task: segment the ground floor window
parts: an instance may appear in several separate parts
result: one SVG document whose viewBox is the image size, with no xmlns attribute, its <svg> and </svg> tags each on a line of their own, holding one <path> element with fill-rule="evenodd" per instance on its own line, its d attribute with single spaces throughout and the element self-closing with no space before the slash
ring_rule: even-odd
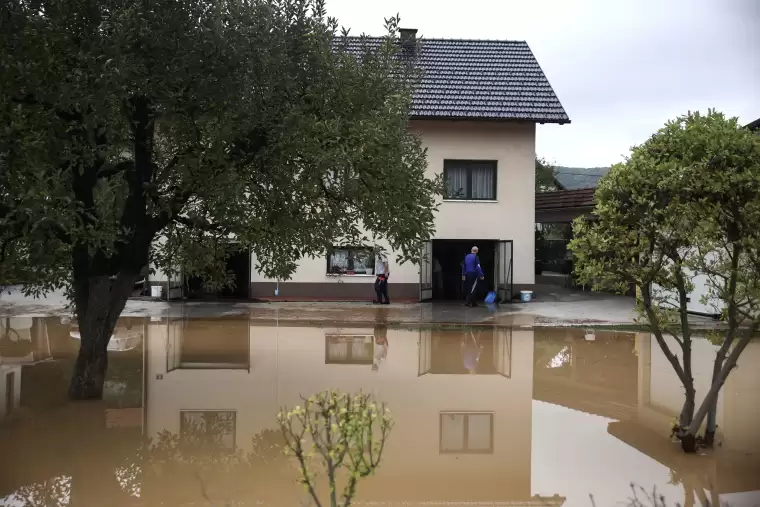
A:
<svg viewBox="0 0 760 507">
<path fill-rule="evenodd" d="M 327 274 L 334 275 L 374 275 L 375 270 L 374 253 L 373 249 L 365 247 L 335 247 L 328 253 L 327 260 Z"/>
</svg>

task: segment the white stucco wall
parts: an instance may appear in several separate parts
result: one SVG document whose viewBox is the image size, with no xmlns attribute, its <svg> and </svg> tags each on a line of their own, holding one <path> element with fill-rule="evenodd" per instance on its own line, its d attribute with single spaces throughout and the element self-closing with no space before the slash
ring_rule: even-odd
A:
<svg viewBox="0 0 760 507">
<path fill-rule="evenodd" d="M 479 160 L 497 160 L 497 193 L 495 202 L 442 201 L 437 215 L 435 239 L 479 239 L 512 240 L 514 248 L 514 284 L 534 284 L 535 230 L 535 123 L 437 122 L 420 122 L 412 125 L 421 135 L 428 152 L 428 172 L 431 176 L 442 172 L 445 159 Z"/>
<path fill-rule="evenodd" d="M 442 122 L 412 122 L 412 129 L 421 135 L 428 157 L 428 174 L 431 178 L 443 172 L 444 160 L 450 159 L 471 160 L 497 160 L 497 196 L 494 202 L 460 201 L 442 201 L 435 219 L 435 239 L 478 239 L 513 240 L 514 284 L 534 284 L 535 236 L 535 123 Z M 372 276 L 349 276 L 335 277 L 326 275 L 326 259 L 320 258 L 302 260 L 292 277 L 291 282 L 322 283 L 372 283 Z M 419 268 L 411 264 L 396 265 L 391 254 L 391 283 L 419 283 Z M 252 282 L 273 282 L 256 272 L 256 259 L 252 258 Z M 387 246 L 381 240 L 378 245 Z"/>
<path fill-rule="evenodd" d="M 392 409 L 396 423 L 377 476 L 362 483 L 363 497 L 384 500 L 392 499 L 527 500 L 530 495 L 533 364 L 533 330 L 514 330 L 512 340 L 511 378 L 494 375 L 449 375 L 427 374 L 419 377 L 419 331 L 388 329 L 387 335 L 389 346 L 386 360 L 375 373 L 370 366 L 325 364 L 325 330 L 320 328 L 250 326 L 251 371 L 207 370 L 176 370 L 167 372 L 167 323 L 148 325 L 147 434 L 154 435 L 163 430 L 180 432 L 180 410 L 237 410 L 236 442 L 239 447 L 248 449 L 253 436 L 267 428 L 274 429 L 276 413 L 281 406 L 302 404 L 300 396 L 335 387 L 350 392 L 372 392 Z M 480 411 L 494 413 L 492 454 L 458 455 L 439 453 L 439 416 L 442 411 Z M 370 328 L 350 332 L 373 334 Z M 415 497 L 393 498 L 400 495 L 411 495 Z"/>
</svg>

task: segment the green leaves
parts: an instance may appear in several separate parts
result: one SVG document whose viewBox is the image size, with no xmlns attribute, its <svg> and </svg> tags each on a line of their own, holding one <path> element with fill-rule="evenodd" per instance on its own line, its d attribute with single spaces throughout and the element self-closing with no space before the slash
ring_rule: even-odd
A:
<svg viewBox="0 0 760 507">
<path fill-rule="evenodd" d="M 388 19 L 386 38 L 337 44 L 337 22 L 326 17 L 323 0 L 264 0 L 256 2 L 180 0 L 135 1 L 50 0 L 42 16 L 19 3 L 10 19 L 3 16 L 0 52 L 0 146 L 0 238 L 14 254 L 0 261 L 0 280 L 24 265 L 24 279 L 35 285 L 60 285 L 71 278 L 73 246 L 82 244 L 88 276 L 134 272 L 149 260 L 165 272 L 183 265 L 186 275 L 200 274 L 213 285 L 226 284 L 223 258 L 236 248 L 252 248 L 264 275 L 287 280 L 303 256 L 318 256 L 340 241 L 362 243 L 366 237 L 385 238 L 404 261 L 417 261 L 419 244 L 432 234 L 436 194 L 442 191 L 441 181 L 425 178 L 426 155 L 419 138 L 407 129 L 412 88 L 419 77 L 412 64 L 398 57 L 397 18 Z"/>
<path fill-rule="evenodd" d="M 537 192 L 545 192 L 558 190 L 554 172 L 554 167 L 543 159 L 537 157 L 535 160 L 535 187 Z"/>
<path fill-rule="evenodd" d="M 371 395 L 361 394 L 351 395 L 334 390 L 321 392 L 304 399 L 304 406 L 281 410 L 278 416 L 278 423 L 286 442 L 285 451 L 288 455 L 293 454 L 298 460 L 301 473 L 300 481 L 312 497 L 317 505 L 321 505 L 316 489 L 315 477 L 312 467 L 314 458 L 320 461 L 327 473 L 331 507 L 337 505 L 336 487 L 339 474 L 346 478 L 341 503 L 345 507 L 349 506 L 355 494 L 358 480 L 373 474 L 380 462 L 386 441 L 393 426 L 393 420 L 389 409 L 376 403 Z"/>
<path fill-rule="evenodd" d="M 692 113 L 668 123 L 641 146 L 635 147 L 627 163 L 616 165 L 601 181 L 596 194 L 597 204 L 592 222 L 579 221 L 575 225 L 576 239 L 570 244 L 576 256 L 578 273 L 584 282 L 600 288 L 621 290 L 626 284 L 634 284 L 647 291 L 653 284 L 663 289 L 651 291 L 657 307 L 679 308 L 673 292 L 680 286 L 689 293 L 692 287 L 691 280 L 696 273 L 721 273 L 725 282 L 730 266 L 726 262 L 741 245 L 755 253 L 760 246 L 756 229 L 751 224 L 760 219 L 760 162 L 758 138 L 739 126 L 735 119 L 727 119 L 720 113 L 709 111 L 707 115 Z M 725 293 L 725 284 L 713 276 L 707 281 L 717 297 L 725 301 L 733 297 Z M 743 263 L 749 269 L 749 255 Z M 747 288 L 750 281 L 746 280 L 742 286 Z"/>
</svg>

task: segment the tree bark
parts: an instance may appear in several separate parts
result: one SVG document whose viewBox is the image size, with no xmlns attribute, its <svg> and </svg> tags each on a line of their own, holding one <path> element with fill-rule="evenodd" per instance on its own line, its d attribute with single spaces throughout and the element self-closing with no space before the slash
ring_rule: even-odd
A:
<svg viewBox="0 0 760 507">
<path fill-rule="evenodd" d="M 69 389 L 69 398 L 73 400 L 95 400 L 102 399 L 104 382 L 108 364 L 107 347 L 119 316 L 131 294 L 137 274 L 120 273 L 113 282 L 106 276 L 91 277 L 85 281 L 80 280 L 75 285 L 75 297 L 81 341 L 79 351 Z"/>
<path fill-rule="evenodd" d="M 718 379 L 726 358 L 727 353 L 734 341 L 739 324 L 738 306 L 736 299 L 736 295 L 738 283 L 739 261 L 743 251 L 742 246 L 735 242 L 732 244 L 731 271 L 728 282 L 727 293 L 724 298 L 728 306 L 727 311 L 728 329 L 723 343 L 716 354 L 716 358 L 713 365 L 713 370 L 711 380 L 713 385 Z M 713 447 L 715 435 L 717 427 L 717 405 L 718 397 L 716 396 L 710 407 L 707 417 L 707 422 L 704 437 L 702 440 L 703 445 L 707 447 Z"/>
<path fill-rule="evenodd" d="M 695 389 L 692 387 L 685 387 L 685 399 L 679 418 L 679 431 L 682 431 L 689 426 L 693 418 L 695 409 Z"/>
<path fill-rule="evenodd" d="M 730 372 L 736 365 L 738 358 L 751 339 L 758 325 L 754 325 L 748 331 L 738 342 L 727 358 L 721 369 L 717 379 L 713 382 L 709 391 L 684 434 L 682 440 L 682 446 L 685 452 L 696 452 L 696 436 L 703 421 L 708 412 L 717 401 L 720 390 L 724 384 Z"/>
</svg>

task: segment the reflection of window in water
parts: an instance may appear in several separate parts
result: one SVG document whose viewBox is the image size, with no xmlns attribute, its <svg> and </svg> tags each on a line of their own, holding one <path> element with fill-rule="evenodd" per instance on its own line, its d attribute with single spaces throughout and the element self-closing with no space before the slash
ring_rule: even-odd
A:
<svg viewBox="0 0 760 507">
<path fill-rule="evenodd" d="M 217 320 L 178 320 L 169 323 L 168 352 L 168 370 L 181 369 L 248 369 L 250 365 L 249 338 L 250 331 L 249 322 L 245 319 L 221 319 Z"/>
<path fill-rule="evenodd" d="M 325 334 L 326 359 L 325 364 L 355 364 L 359 365 L 372 364 L 373 360 L 374 346 L 374 335 L 359 335 Z"/>
<path fill-rule="evenodd" d="M 421 330 L 419 342 L 419 364 L 418 375 L 433 374 L 468 374 L 473 370 L 479 375 L 501 375 L 510 379 L 511 373 L 511 361 L 512 339 L 511 329 L 494 328 L 489 330 L 445 331 L 431 331 Z"/>
<path fill-rule="evenodd" d="M 493 453 L 493 413 L 470 413 L 442 412 L 440 416 L 440 438 L 439 449 L 441 453 Z"/>
<path fill-rule="evenodd" d="M 570 347 L 566 346 L 550 360 L 547 366 L 550 368 L 559 368 L 566 365 L 570 364 L 572 357 Z"/>
<path fill-rule="evenodd" d="M 183 444 L 204 447 L 212 447 L 217 449 L 234 450 L 235 446 L 236 416 L 236 411 L 180 411 L 180 434 Z"/>
<path fill-rule="evenodd" d="M 21 359 L 26 358 L 31 359 L 34 349 L 32 333 L 33 318 L 4 318 L 0 319 L 0 357 Z"/>
</svg>

